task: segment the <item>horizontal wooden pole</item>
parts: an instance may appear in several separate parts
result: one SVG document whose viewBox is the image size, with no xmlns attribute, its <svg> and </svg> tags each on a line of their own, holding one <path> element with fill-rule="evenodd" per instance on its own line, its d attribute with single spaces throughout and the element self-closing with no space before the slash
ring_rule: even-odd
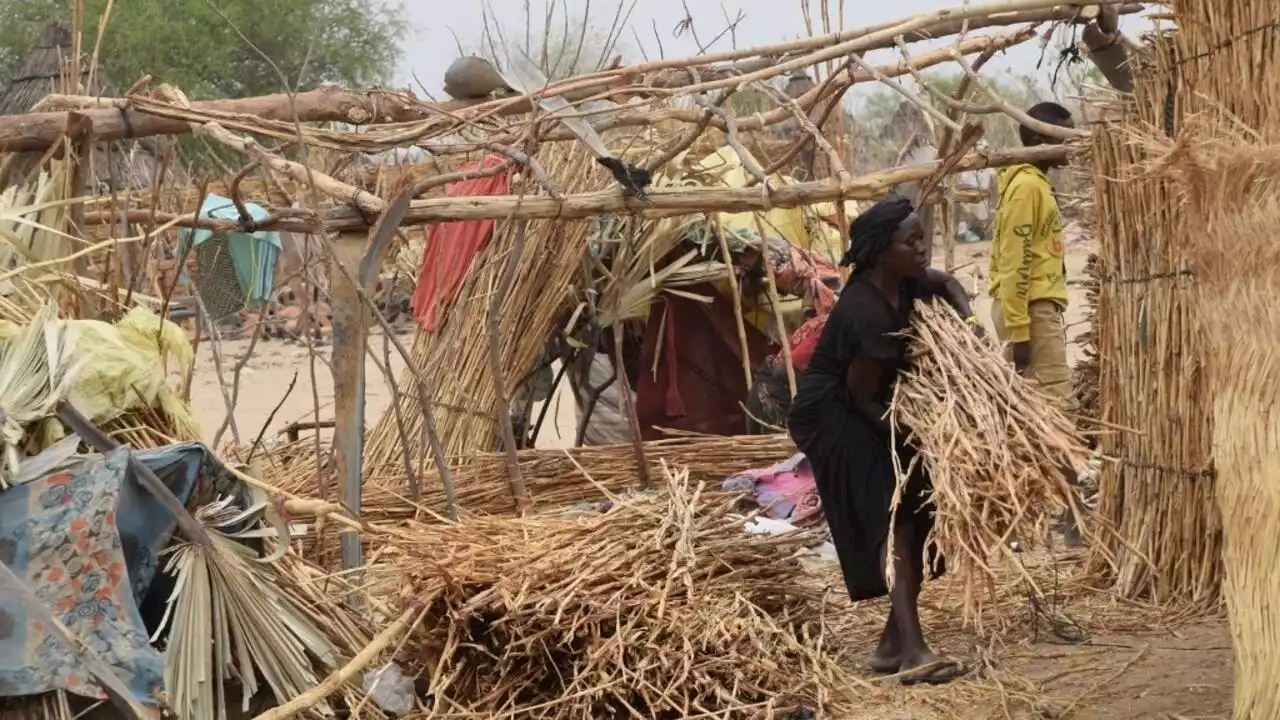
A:
<svg viewBox="0 0 1280 720">
<path fill-rule="evenodd" d="M 417 100 L 410 94 L 380 90 L 351 90 L 332 85 L 293 96 L 280 94 L 232 100 L 220 100 L 192 103 L 192 109 L 245 116 L 256 119 L 285 122 L 343 122 L 357 125 L 419 121 L 438 116 L 438 108 Z M 80 110 L 93 122 L 95 141 L 108 141 L 151 136 L 190 133 L 190 126 L 186 120 L 161 117 L 130 108 L 112 107 Z M 44 112 L 0 117 L 0 152 L 44 151 L 60 138 L 66 127 L 67 112 Z"/>
<path fill-rule="evenodd" d="M 401 225 L 414 225 L 447 221 L 514 218 L 527 219 L 584 219 L 600 215 L 634 213 L 647 218 L 709 212 L 738 212 L 793 207 L 837 200 L 870 200 L 879 198 L 899 183 L 922 180 L 935 173 L 940 163 L 932 162 L 899 167 L 847 180 L 843 185 L 834 179 L 774 187 L 767 200 L 761 188 L 652 188 L 649 192 L 650 204 L 626 195 L 618 187 L 556 199 L 548 196 L 490 196 L 463 198 L 441 197 L 413 201 Z M 1070 149 L 1065 145 L 1024 148 L 987 149 L 967 155 L 952 169 L 955 173 L 1014 164 L 1067 159 Z M 150 210 L 134 210 L 124 213 L 130 222 L 165 224 L 221 230 L 237 230 L 236 222 L 162 213 L 151 214 Z M 367 228 L 367 220 L 348 205 L 330 210 L 323 219 L 325 232 L 344 232 Z M 316 223 L 295 216 L 277 218 L 258 224 L 258 228 L 317 233 Z M 85 223 L 100 224 L 120 221 L 122 212 L 86 212 Z"/>
<path fill-rule="evenodd" d="M 1035 37 L 1030 27 L 1017 31 L 971 37 L 955 45 L 922 54 L 909 62 L 902 60 L 876 68 L 877 72 L 889 78 L 895 78 L 907 75 L 913 70 L 918 72 L 953 60 L 952 50 L 967 55 L 1003 50 Z M 673 120 L 692 125 L 704 122 L 705 110 L 663 107 L 655 109 L 621 111 L 593 124 L 597 132 L 624 127 L 647 126 Z M 738 132 L 758 131 L 793 118 L 787 107 L 777 107 L 764 112 L 736 118 L 735 127 Z M 846 73 L 834 80 L 840 85 L 838 92 L 857 84 L 874 82 L 875 78 L 870 73 L 852 68 Z M 825 98 L 824 89 L 820 84 L 794 100 L 803 109 L 807 112 Z M 572 140 L 576 138 L 568 128 L 558 126 L 539 136 L 539 142 Z M 713 116 L 705 121 L 706 125 L 727 132 L 727 125 L 723 117 Z"/>
</svg>

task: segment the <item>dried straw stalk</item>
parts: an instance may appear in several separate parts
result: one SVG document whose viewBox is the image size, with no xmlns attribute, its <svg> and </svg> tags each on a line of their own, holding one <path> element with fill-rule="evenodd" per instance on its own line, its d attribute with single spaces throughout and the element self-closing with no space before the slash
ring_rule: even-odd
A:
<svg viewBox="0 0 1280 720">
<path fill-rule="evenodd" d="M 913 321 L 911 346 L 912 368 L 897 383 L 890 410 L 894 427 L 905 428 L 934 484 L 930 499 L 937 513 L 933 538 L 962 587 L 966 619 L 979 622 L 984 589 L 994 592 L 993 557 L 1012 554 L 1011 539 L 1026 545 L 1047 537 L 1047 521 L 1067 508 L 1078 515 L 1080 506 L 1062 468 L 1082 468 L 1088 457 L 1071 420 L 1030 383 L 1021 378 L 995 348 L 975 334 L 948 306 L 918 303 Z M 912 468 L 899 466 L 895 505 Z"/>
<path fill-rule="evenodd" d="M 600 498 L 602 493 L 639 489 L 634 462 L 634 448 L 629 444 L 568 449 L 532 449 L 519 452 L 519 467 L 535 511 Z M 722 437 L 698 436 L 644 442 L 645 454 L 653 477 L 661 477 L 663 464 L 686 469 L 692 479 L 717 487 L 725 478 L 748 467 L 766 467 L 796 452 L 794 445 L 786 435 Z M 404 484 L 403 470 L 390 463 L 383 473 L 367 477 L 364 489 L 362 517 L 374 522 L 417 517 L 423 509 L 444 515 L 446 501 L 441 483 L 432 467 L 423 473 L 423 495 L 419 506 L 409 501 Z M 508 515 L 517 510 L 509 486 L 503 453 L 476 453 L 454 473 L 459 505 L 469 514 Z M 297 461 L 267 469 L 265 481 L 290 493 L 306 496 L 314 493 L 314 468 L 305 448 Z"/>
<path fill-rule="evenodd" d="M 1260 0 L 1189 0 L 1176 4 L 1179 32 L 1176 38 L 1179 126 L 1167 158 L 1179 177 L 1185 214 L 1182 228 L 1201 287 L 1196 288 L 1212 412 L 1212 454 L 1224 539 L 1225 593 L 1232 630 L 1235 661 L 1234 717 L 1239 720 L 1280 717 L 1280 625 L 1276 624 L 1275 598 L 1280 596 L 1280 574 L 1276 574 L 1276 559 L 1280 557 L 1280 470 L 1274 461 L 1280 454 L 1280 326 L 1280 248 L 1274 240 L 1280 208 L 1280 77 L 1255 61 L 1273 54 L 1275 41 L 1275 6 Z M 1209 125 L 1203 143 L 1197 124 Z"/>
<path fill-rule="evenodd" d="M 1088 329 L 1076 338 L 1082 353 L 1072 370 L 1072 393 L 1075 410 L 1078 416 L 1077 426 L 1082 432 L 1096 429 L 1099 416 L 1099 361 L 1096 335 L 1097 317 L 1097 304 L 1099 285 L 1099 269 L 1098 256 L 1092 253 L 1087 261 L 1084 280 L 1080 283 L 1084 291 L 1085 319 Z"/>
<path fill-rule="evenodd" d="M 825 590 L 805 581 L 795 553 L 816 538 L 804 532 L 780 537 L 746 534 L 733 497 L 712 498 L 685 473 L 666 474 L 669 494 L 619 501 L 610 510 L 581 517 L 560 514 L 513 518 L 477 518 L 462 524 L 398 524 L 381 528 L 384 543 L 395 548 L 394 562 L 370 571 L 399 603 L 405 586 L 411 587 L 408 603 L 427 607 L 427 618 L 397 661 L 426 679 L 431 693 L 417 718 L 452 716 L 545 718 L 652 717 L 781 717 L 803 705 L 822 717 L 852 717 L 858 699 L 871 689 L 828 653 L 828 622 L 841 614 L 827 604 Z"/>
<path fill-rule="evenodd" d="M 495 449 L 498 430 L 494 410 L 497 395 L 487 353 L 487 291 L 497 285 L 496 279 L 516 241 L 513 224 L 500 222 L 488 247 L 475 260 L 455 300 L 444 303 L 439 314 L 446 321 L 432 334 L 419 329 L 412 349 L 413 363 L 397 386 L 405 389 L 398 408 L 412 442 L 412 454 L 420 466 L 428 451 L 422 435 L 422 414 L 414 383 L 422 376 L 432 401 L 446 457 L 458 458 Z M 533 369 L 540 351 L 570 297 L 570 290 L 587 247 L 587 222 L 530 221 L 527 226 L 524 250 L 509 290 L 500 300 L 498 331 L 506 396 L 510 397 L 522 379 Z M 604 188 L 608 177 L 582 145 L 555 144 L 539 152 L 539 161 L 553 177 L 563 178 L 565 193 Z M 395 413 L 389 410 L 375 425 L 368 440 L 365 466 L 371 475 L 383 468 L 404 465 Z M 544 191 L 535 183 L 528 183 L 529 203 Z"/>
</svg>

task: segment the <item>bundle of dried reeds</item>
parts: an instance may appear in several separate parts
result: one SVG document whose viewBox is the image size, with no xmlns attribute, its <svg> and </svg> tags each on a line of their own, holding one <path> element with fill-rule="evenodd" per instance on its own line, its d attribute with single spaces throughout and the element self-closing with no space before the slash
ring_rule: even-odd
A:
<svg viewBox="0 0 1280 720">
<path fill-rule="evenodd" d="M 1173 177 L 1187 220 L 1188 249 L 1199 280 L 1197 297 L 1211 397 L 1213 462 L 1216 470 L 1216 495 L 1224 533 L 1225 595 L 1232 629 L 1235 660 L 1235 719 L 1280 717 L 1280 689 L 1275 680 L 1280 670 L 1280 627 L 1275 624 L 1274 602 L 1280 591 L 1280 577 L 1274 570 L 1280 552 L 1280 469 L 1273 460 L 1280 454 L 1280 306 L 1280 249 L 1273 236 L 1280 214 L 1280 118 L 1268 122 L 1265 115 L 1249 118 L 1257 127 L 1245 127 L 1225 102 L 1219 118 L 1212 111 L 1187 122 L 1176 142 L 1160 137 L 1147 139 L 1148 149 L 1156 149 L 1154 165 Z M 1234 89 L 1217 86 L 1237 104 L 1264 90 L 1280 102 L 1280 84 L 1273 82 L 1237 96 Z"/>
<path fill-rule="evenodd" d="M 412 463 L 420 468 L 431 455 L 425 441 L 423 415 L 417 387 L 421 382 L 433 407 L 445 456 L 453 458 L 496 449 L 498 434 L 496 406 L 497 388 L 489 362 L 488 296 L 498 288 L 506 264 L 516 250 L 517 237 L 524 237 L 511 286 L 499 300 L 498 339 L 505 387 L 500 389 L 507 398 L 535 365 L 554 324 L 565 309 L 587 247 L 587 222 L 529 221 L 523 234 L 517 232 L 516 223 L 498 222 L 489 246 L 476 257 L 457 296 L 442 304 L 439 316 L 447 319 L 434 333 L 418 330 L 412 350 L 413 363 L 398 384 L 403 394 L 398 403 L 384 414 L 369 434 L 365 466 L 370 473 L 398 469 L 402 489 L 407 483 L 404 471 L 405 440 Z M 562 181 L 566 193 L 605 188 L 609 176 L 584 146 L 577 144 L 549 145 L 537 158 L 548 174 Z M 546 191 L 530 178 L 524 181 L 530 197 Z"/>
<path fill-rule="evenodd" d="M 992 345 L 975 335 L 948 306 L 918 303 L 913 321 L 911 348 L 913 366 L 897 383 L 890 411 L 894 426 L 910 431 L 906 438 L 919 452 L 918 458 L 932 478 L 931 500 L 937 514 L 933 537 L 962 586 L 966 617 L 977 622 L 980 616 L 983 589 L 991 585 L 993 556 L 1011 553 L 1011 539 L 1027 545 L 1047 536 L 1047 521 L 1067 508 L 1078 514 L 1079 504 L 1063 469 L 1084 467 L 1087 456 L 1071 421 L 1030 383 L 1022 379 Z M 900 466 L 896 503 L 911 468 Z"/>
<path fill-rule="evenodd" d="M 1112 426 L 1138 430 L 1102 434 L 1100 448 L 1106 459 L 1099 475 L 1099 515 L 1115 528 L 1093 565 L 1095 573 L 1111 573 L 1116 592 L 1127 598 L 1146 598 L 1162 605 L 1177 603 L 1209 608 L 1220 604 L 1223 573 L 1222 522 L 1216 506 L 1211 457 L 1210 398 L 1196 297 L 1197 278 L 1188 256 L 1192 242 L 1184 210 L 1168 180 L 1142 170 L 1146 152 L 1131 136 L 1133 130 L 1159 127 L 1172 131 L 1179 122 L 1174 111 L 1202 97 L 1191 91 L 1186 98 L 1170 95 L 1170 78 L 1186 76 L 1167 40 L 1159 40 L 1150 56 L 1134 56 L 1135 92 L 1120 123 L 1100 125 L 1095 129 L 1092 158 L 1100 277 L 1095 335 L 1098 349 L 1100 420 Z"/>
<path fill-rule="evenodd" d="M 850 717 L 862 683 L 826 651 L 829 620 L 839 612 L 827 605 L 825 591 L 804 581 L 795 553 L 814 538 L 802 533 L 783 536 L 748 535 L 730 497 L 713 499 L 683 471 L 667 475 L 668 495 L 645 495 L 618 502 L 606 512 L 579 517 L 564 514 L 470 520 L 462 524 L 435 523 L 398 525 L 384 530 L 400 556 L 381 569 L 387 592 L 400 603 L 405 585 L 412 587 L 409 601 L 427 607 L 427 617 L 398 660 L 428 682 L 425 717 L 452 716 L 545 718 L 654 717 L 781 717 L 803 705 L 820 717 Z"/>
<path fill-rule="evenodd" d="M 1240 719 L 1280 717 L 1280 627 L 1276 624 L 1275 599 L 1280 592 L 1280 576 L 1274 571 L 1280 548 L 1280 469 L 1273 460 L 1280 454 L 1280 308 L 1280 248 L 1273 237 L 1280 213 L 1280 76 L 1262 70 L 1253 61 L 1274 49 L 1274 33 L 1257 30 L 1275 26 L 1275 7 L 1263 1 L 1195 0 L 1177 3 L 1178 108 L 1183 114 L 1176 139 L 1165 151 L 1175 170 L 1181 170 L 1182 207 L 1187 220 L 1179 226 L 1201 284 L 1196 294 L 1212 410 L 1212 453 L 1217 504 L 1221 513 L 1226 598 L 1232 630 L 1235 661 L 1234 717 Z M 1196 123 L 1208 123 L 1208 142 L 1198 142 Z"/>
<path fill-rule="evenodd" d="M 632 444 L 561 449 L 532 449 L 519 452 L 519 467 L 527 489 L 536 509 L 550 508 L 601 497 L 602 493 L 639 488 Z M 727 477 L 748 468 L 768 467 L 797 451 L 787 435 L 762 436 L 692 436 L 644 442 L 645 454 L 655 478 L 660 475 L 663 464 L 685 468 L 694 482 L 703 481 L 716 488 Z M 454 473 L 459 504 L 466 513 L 506 515 L 515 511 L 503 455 L 498 453 L 479 453 Z M 423 508 L 443 515 L 446 500 L 439 479 L 434 470 L 424 474 L 420 504 L 411 503 L 403 489 L 403 472 L 367 478 L 362 499 L 364 518 L 377 522 L 417 517 Z M 268 465 L 264 480 L 295 495 L 308 496 L 315 494 L 314 466 L 309 455 L 311 445 L 302 440 L 303 447 L 295 462 Z M 273 450 L 273 457 L 284 458 L 289 454 L 289 447 Z"/>
</svg>

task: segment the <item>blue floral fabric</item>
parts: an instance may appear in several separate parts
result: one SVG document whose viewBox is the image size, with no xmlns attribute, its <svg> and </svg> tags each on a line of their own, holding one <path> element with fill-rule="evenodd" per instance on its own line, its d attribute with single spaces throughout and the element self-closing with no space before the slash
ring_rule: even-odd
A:
<svg viewBox="0 0 1280 720">
<path fill-rule="evenodd" d="M 159 553 L 169 540 L 175 524 L 171 514 L 137 481 L 128 447 L 103 455 L 88 455 L 43 478 L 0 492 L 0 557 L 70 631 L 103 658 L 126 683 L 139 703 L 153 704 L 163 681 L 163 656 L 151 645 L 138 608 L 156 573 Z M 0 696 L 24 696 L 62 689 L 78 695 L 102 699 L 106 696 L 65 647 L 15 602 L 0 603 Z M 194 495 L 202 477 L 215 487 L 203 488 L 212 494 L 227 490 L 216 461 L 202 444 L 188 443 L 140 453 L 132 456 L 152 470 L 183 504 Z"/>
<path fill-rule="evenodd" d="M 151 695 L 162 687 L 163 661 L 159 652 L 151 646 L 135 602 L 117 527 L 117 504 L 130 453 L 124 448 L 106 456 L 91 456 L 69 469 L 0 493 L 0 556 L 73 635 L 81 640 L 119 674 L 140 702 L 154 702 Z M 105 698 L 101 690 L 83 670 L 71 651 L 35 619 L 27 618 L 18 603 L 6 603 L 0 609 L 0 695 L 28 695 L 61 689 L 83 696 Z"/>
</svg>

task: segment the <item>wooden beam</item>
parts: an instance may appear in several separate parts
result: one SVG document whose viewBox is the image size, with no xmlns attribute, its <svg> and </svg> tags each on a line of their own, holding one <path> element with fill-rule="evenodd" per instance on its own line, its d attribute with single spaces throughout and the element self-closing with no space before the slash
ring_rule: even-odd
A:
<svg viewBox="0 0 1280 720">
<path fill-rule="evenodd" d="M 359 91 L 328 85 L 316 90 L 297 94 L 291 99 L 289 95 L 279 94 L 232 100 L 192 102 L 192 109 L 286 122 L 343 122 L 357 125 L 419 121 L 440 116 L 442 107 L 419 101 L 408 93 L 374 90 Z M 161 117 L 129 108 L 126 100 L 118 100 L 120 104 L 80 111 L 92 124 L 95 140 L 99 142 L 162 135 L 184 134 L 191 131 L 187 120 Z M 0 152 L 44 151 L 63 134 L 68 122 L 68 112 L 43 112 L 0 117 Z"/>
<path fill-rule="evenodd" d="M 760 188 L 681 187 L 649 189 L 649 204 L 626 195 L 617 187 L 595 192 L 571 195 L 558 200 L 547 196 L 493 196 L 462 198 L 433 198 L 412 201 L 401 224 L 412 225 L 446 221 L 485 219 L 581 219 L 616 213 L 635 213 L 649 218 L 709 212 L 739 212 L 793 207 L 837 200 L 877 200 L 899 183 L 924 180 L 933 174 L 939 163 L 931 162 L 899 167 L 851 179 L 843 183 L 834 179 L 774 187 L 767 201 Z M 1066 159 L 1072 151 L 1065 145 L 980 150 L 963 157 L 954 167 L 953 173 L 1026 163 Z M 330 210 L 323 219 L 325 232 L 347 232 L 368 227 L 367 219 L 348 205 Z M 237 222 L 182 215 L 155 213 L 156 222 L 167 225 L 224 230 L 237 230 Z M 296 216 L 258 223 L 259 228 L 315 233 L 322 230 L 313 222 Z M 121 219 L 121 212 L 86 212 L 86 223 L 103 223 Z M 132 223 L 152 219 L 150 210 L 131 210 L 125 214 Z"/>
</svg>

